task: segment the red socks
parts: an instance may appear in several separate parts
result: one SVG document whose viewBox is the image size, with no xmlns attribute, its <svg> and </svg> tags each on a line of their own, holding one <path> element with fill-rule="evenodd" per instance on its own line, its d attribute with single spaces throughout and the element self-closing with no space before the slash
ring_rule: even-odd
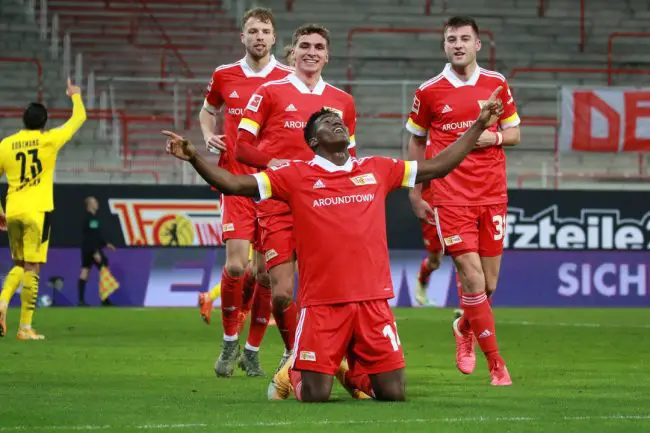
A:
<svg viewBox="0 0 650 433">
<path fill-rule="evenodd" d="M 224 268 L 222 275 L 221 286 L 221 305 L 223 329 L 225 337 L 236 337 L 238 326 L 238 315 L 242 302 L 242 294 L 243 290 L 242 285 L 244 280 L 243 276 L 237 277 L 231 277 Z"/>
<path fill-rule="evenodd" d="M 251 311 L 252 305 L 254 301 L 255 286 L 256 280 L 250 267 L 247 268 L 244 275 L 243 286 L 243 294 L 241 310 L 242 312 L 247 313 Z"/>
<path fill-rule="evenodd" d="M 298 317 L 298 308 L 294 301 L 292 301 L 287 307 L 283 307 L 273 304 L 273 314 L 278 328 L 281 334 L 281 336 L 287 350 L 292 351 L 293 347 L 297 325 Z"/>
<path fill-rule="evenodd" d="M 430 276 L 433 271 L 430 267 L 428 257 L 424 259 L 423 258 L 418 276 L 418 280 L 419 282 L 422 286 L 426 286 L 429 284 L 429 280 Z"/>
<path fill-rule="evenodd" d="M 482 350 L 488 359 L 498 355 L 498 346 L 496 338 L 495 324 L 493 314 L 485 292 L 479 294 L 464 294 L 462 297 L 462 303 L 464 311 L 464 316 L 469 323 L 476 339 Z"/>
<path fill-rule="evenodd" d="M 255 290 L 254 289 L 253 303 L 251 313 L 251 318 L 247 343 L 247 348 L 259 348 L 267 329 L 271 313 L 271 289 L 262 285 L 257 281 L 254 286 Z"/>
</svg>

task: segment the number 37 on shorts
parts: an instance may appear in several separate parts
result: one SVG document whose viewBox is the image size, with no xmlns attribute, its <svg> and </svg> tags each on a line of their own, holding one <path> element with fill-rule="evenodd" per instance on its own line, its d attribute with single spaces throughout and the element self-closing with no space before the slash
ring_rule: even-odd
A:
<svg viewBox="0 0 650 433">
<path fill-rule="evenodd" d="M 443 206 L 435 208 L 436 219 L 439 241 L 444 252 L 453 256 L 457 256 L 471 252 L 475 252 L 484 257 L 498 256 L 502 254 L 506 234 L 507 204 L 503 204 L 476 206 Z"/>
</svg>

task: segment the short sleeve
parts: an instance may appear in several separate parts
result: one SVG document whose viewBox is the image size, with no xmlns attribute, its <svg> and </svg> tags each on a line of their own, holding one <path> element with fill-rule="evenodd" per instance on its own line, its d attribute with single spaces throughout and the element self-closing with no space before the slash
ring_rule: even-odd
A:
<svg viewBox="0 0 650 433">
<path fill-rule="evenodd" d="M 355 104 L 354 99 L 350 96 L 350 100 L 344 112 L 344 118 L 343 120 L 348 130 L 350 138 L 350 143 L 348 149 L 356 148 L 356 142 L 355 137 L 357 116 Z"/>
<path fill-rule="evenodd" d="M 414 135 L 422 137 L 426 136 L 433 119 L 432 118 L 431 107 L 425 99 L 425 95 L 422 89 L 418 88 L 415 93 L 411 109 L 408 120 L 405 126 L 408 131 Z"/>
<path fill-rule="evenodd" d="M 211 79 L 206 89 L 205 98 L 203 108 L 210 113 L 214 115 L 219 111 L 222 106 L 224 102 L 220 90 L 220 83 L 218 71 L 214 71 L 212 75 Z"/>
<path fill-rule="evenodd" d="M 382 157 L 374 157 L 377 161 L 378 171 L 383 181 L 388 187 L 386 193 L 388 193 L 399 188 L 414 188 L 417 172 L 417 161 L 406 161 L 392 158 Z"/>
<path fill-rule="evenodd" d="M 298 182 L 295 165 L 290 162 L 270 168 L 259 173 L 253 175 L 257 181 L 259 193 L 259 201 L 270 199 L 276 199 L 284 201 L 288 201 L 290 197 L 292 189 Z"/>
<path fill-rule="evenodd" d="M 257 137 L 264 124 L 265 118 L 266 120 L 271 109 L 272 104 L 270 92 L 269 92 L 267 87 L 261 86 L 253 94 L 249 100 L 238 128 L 245 130 Z"/>
<path fill-rule="evenodd" d="M 504 109 L 504 113 L 502 115 L 499 120 L 499 125 L 501 129 L 506 129 L 518 126 L 520 123 L 520 119 L 518 115 L 516 105 L 509 86 L 505 80 L 502 85 L 503 87 L 500 97 L 502 101 Z"/>
</svg>

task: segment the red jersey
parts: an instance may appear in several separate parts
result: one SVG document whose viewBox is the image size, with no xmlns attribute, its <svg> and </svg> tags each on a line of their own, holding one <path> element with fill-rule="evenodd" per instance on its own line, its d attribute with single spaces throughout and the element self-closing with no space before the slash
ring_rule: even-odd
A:
<svg viewBox="0 0 650 433">
<path fill-rule="evenodd" d="M 314 154 L 305 141 L 304 136 L 304 129 L 310 116 L 325 107 L 339 113 L 349 131 L 351 152 L 354 153 L 355 142 L 354 135 L 356 124 L 356 111 L 353 96 L 320 80 L 312 91 L 295 75 L 291 74 L 282 80 L 267 83 L 261 86 L 250 99 L 239 127 L 258 137 L 257 145 L 260 150 L 277 159 L 301 160 L 308 161 L 314 159 Z M 259 206 L 260 216 L 290 212 L 286 204 L 275 201 L 269 201 Z"/>
<path fill-rule="evenodd" d="M 464 82 L 454 75 L 448 63 L 442 73 L 424 83 L 416 90 L 406 129 L 416 136 L 425 136 L 428 129 L 431 145 L 427 147 L 426 158 L 431 158 L 451 144 L 470 127 L 478 116 L 483 103 L 497 87 L 503 86 L 501 97 L 505 111 L 492 131 L 519 126 L 520 121 L 515 104 L 506 80 L 501 74 L 478 67 L 468 81 Z M 490 146 L 480 149 L 473 150 L 461 164 L 445 177 L 431 181 L 434 205 L 485 205 L 507 203 L 506 155 L 502 146 Z"/>
<path fill-rule="evenodd" d="M 334 304 L 392 298 L 394 296 L 388 255 L 385 214 L 385 199 L 388 193 L 400 187 L 414 187 L 417 170 L 417 162 L 403 161 L 384 157 L 351 158 L 342 166 L 337 166 L 322 157 L 316 156 L 310 161 L 295 161 L 254 174 L 258 183 L 260 200 L 274 198 L 288 203 L 294 219 L 294 231 L 300 276 L 298 296 L 300 307 L 324 304 Z"/>
<path fill-rule="evenodd" d="M 224 107 L 224 132 L 227 151 L 221 154 L 219 165 L 231 172 L 237 174 L 250 174 L 259 171 L 237 161 L 234 155 L 239 123 L 243 115 L 246 105 L 254 91 L 265 82 L 281 79 L 293 71 L 290 67 L 281 64 L 272 56 L 267 66 L 257 73 L 250 67 L 244 58 L 235 63 L 223 65 L 215 69 L 207 89 L 203 108 L 215 116 L 220 107 Z"/>
</svg>

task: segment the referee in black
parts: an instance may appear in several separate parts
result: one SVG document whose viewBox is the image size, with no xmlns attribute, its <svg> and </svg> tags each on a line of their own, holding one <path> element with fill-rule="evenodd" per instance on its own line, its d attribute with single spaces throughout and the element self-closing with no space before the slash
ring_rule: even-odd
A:
<svg viewBox="0 0 650 433">
<path fill-rule="evenodd" d="M 108 265 L 108 260 L 103 252 L 103 248 L 109 248 L 112 252 L 116 248 L 111 244 L 106 242 L 103 236 L 99 219 L 97 213 L 99 206 L 97 199 L 91 196 L 85 199 L 86 213 L 84 218 L 82 248 L 81 249 L 81 260 L 82 266 L 78 283 L 79 306 L 87 306 L 85 299 L 85 289 L 90 270 L 94 264 L 99 270 Z M 104 305 L 111 305 L 108 298 L 101 303 Z"/>
</svg>

